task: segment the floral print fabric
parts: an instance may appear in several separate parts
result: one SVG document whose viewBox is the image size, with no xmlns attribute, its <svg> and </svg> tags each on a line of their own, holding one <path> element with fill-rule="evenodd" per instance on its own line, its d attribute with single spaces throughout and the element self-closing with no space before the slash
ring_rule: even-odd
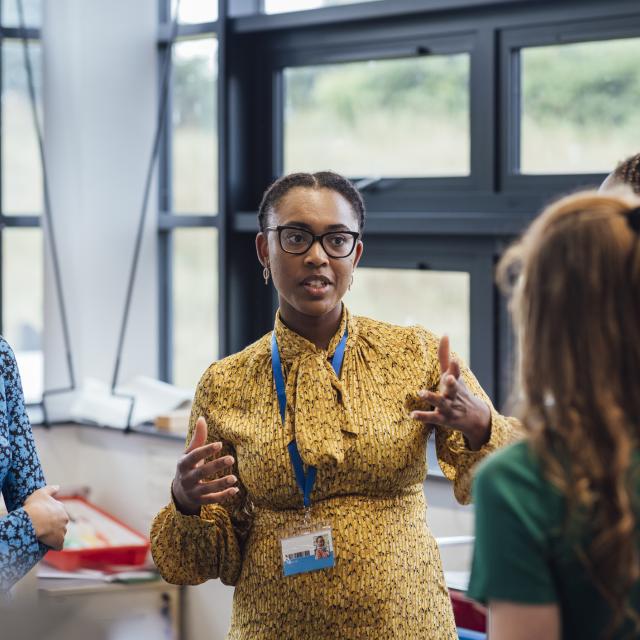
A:
<svg viewBox="0 0 640 640">
<path fill-rule="evenodd" d="M 0 337 L 0 486 L 8 515 L 0 518 L 0 591 L 6 591 L 43 557 L 49 548 L 37 540 L 31 520 L 22 507 L 27 497 L 46 484 L 35 446 L 30 424 L 25 410 L 23 393 L 17 365 L 13 351 L 6 341 Z"/>
</svg>

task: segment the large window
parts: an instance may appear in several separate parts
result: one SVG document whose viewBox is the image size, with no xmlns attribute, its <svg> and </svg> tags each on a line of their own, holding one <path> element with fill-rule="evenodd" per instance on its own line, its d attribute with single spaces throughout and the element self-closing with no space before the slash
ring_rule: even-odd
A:
<svg viewBox="0 0 640 640">
<path fill-rule="evenodd" d="M 218 57 L 216 32 L 217 3 L 183 0 L 180 4 L 178 39 L 172 45 L 170 107 L 165 124 L 160 177 L 160 214 L 159 219 L 162 301 L 160 316 L 161 329 L 160 333 L 161 377 L 185 388 L 194 388 L 201 374 L 218 355 L 218 238 L 217 229 L 218 195 L 217 91 Z M 166 16 L 173 15 L 175 4 L 162 0 L 160 7 Z M 161 45 L 161 56 L 167 55 L 168 41 Z M 189 35 L 183 35 L 183 28 L 190 29 Z"/>
<path fill-rule="evenodd" d="M 393 177 L 466 176 L 470 171 L 469 71 L 470 61 L 468 54 L 455 54 L 289 68 L 284 70 L 285 112 L 284 171 L 314 171 L 329 168 L 352 177 L 375 176 Z"/>
<path fill-rule="evenodd" d="M 0 269 L 2 289 L 1 312 L 1 332 L 15 351 L 27 403 L 40 402 L 43 390 L 43 235 L 39 225 L 43 210 L 42 169 L 28 88 L 27 73 L 24 58 L 23 44 L 15 30 L 19 22 L 15 2 L 2 2 L 1 85 L 2 98 L 0 139 L 1 153 L 0 180 L 1 188 L 0 235 L 1 258 Z M 42 3 L 37 1 L 24 1 L 25 18 L 29 31 L 29 47 L 39 119 L 42 123 L 41 102 L 42 55 L 36 28 L 40 26 Z M 5 32 L 7 27 L 12 28 L 11 32 Z"/>
<path fill-rule="evenodd" d="M 640 150 L 640 69 L 640 38 L 622 39 L 524 48 L 520 51 L 521 121 L 520 172 L 526 174 L 607 173 L 621 160 Z"/>
<path fill-rule="evenodd" d="M 239 350 L 271 329 L 277 300 L 262 282 L 255 256 L 256 209 L 267 186 L 285 172 L 333 169 L 357 181 L 367 204 L 366 250 L 347 301 L 353 312 L 400 324 L 420 323 L 438 334 L 448 333 L 454 350 L 468 363 L 489 394 L 502 399 L 509 382 L 509 325 L 499 314 L 494 279 L 495 259 L 551 199 L 584 186 L 596 186 L 619 161 L 640 150 L 640 66 L 640 8 L 627 0 L 581 3 L 570 0 L 544 3 L 473 1 L 434 2 L 333 0 L 235 0 L 217 5 L 228 15 L 216 16 L 216 3 L 182 0 L 173 58 L 172 102 L 167 119 L 160 175 L 161 330 L 162 376 L 189 387 L 214 357 Z M 161 0 L 160 54 L 167 50 L 172 0 Z"/>
</svg>

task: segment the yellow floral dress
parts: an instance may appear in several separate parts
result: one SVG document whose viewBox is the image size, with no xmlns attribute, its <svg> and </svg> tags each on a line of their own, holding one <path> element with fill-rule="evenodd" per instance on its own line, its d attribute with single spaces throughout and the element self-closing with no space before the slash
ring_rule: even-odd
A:
<svg viewBox="0 0 640 640">
<path fill-rule="evenodd" d="M 436 542 L 427 525 L 423 483 L 426 472 L 426 443 L 433 430 L 440 464 L 461 504 L 470 500 L 471 471 L 478 460 L 514 438 L 514 428 L 492 408 L 491 440 L 478 452 L 469 451 L 460 432 L 428 427 L 409 417 L 409 410 L 422 406 L 415 393 L 422 388 L 435 389 L 439 386 L 438 338 L 421 327 L 400 327 L 362 317 L 352 317 L 345 308 L 340 328 L 325 352 L 286 327 L 277 316 L 275 327 L 286 382 L 287 408 L 284 428 L 281 420 L 273 377 L 269 334 L 242 351 L 211 365 L 198 384 L 191 420 L 191 432 L 199 415 L 207 418 L 210 441 L 223 441 L 225 453 L 235 455 L 240 491 L 230 504 L 203 506 L 200 516 L 183 516 L 172 502 L 155 517 L 151 530 L 152 555 L 165 580 L 177 584 L 198 584 L 218 576 L 225 584 L 236 585 L 229 640 L 305 640 L 452 639 L 457 636 Z M 335 559 L 334 568 L 283 577 L 279 531 L 302 523 L 302 496 L 295 479 L 286 445 L 295 437 L 303 461 L 318 468 L 312 499 L 312 519 L 332 524 Z M 341 375 L 338 379 L 329 361 L 346 327 L 348 337 Z M 463 367 L 462 376 L 473 394 L 489 401 L 471 372 Z"/>
</svg>

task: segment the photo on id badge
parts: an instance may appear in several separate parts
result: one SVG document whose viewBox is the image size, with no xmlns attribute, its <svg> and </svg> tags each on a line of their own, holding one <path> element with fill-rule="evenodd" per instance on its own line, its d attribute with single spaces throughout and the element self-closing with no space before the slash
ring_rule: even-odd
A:
<svg viewBox="0 0 640 640">
<path fill-rule="evenodd" d="M 314 531 L 307 531 L 281 539 L 283 566 L 284 575 L 288 576 L 333 567 L 335 563 L 331 529 L 327 527 Z"/>
</svg>

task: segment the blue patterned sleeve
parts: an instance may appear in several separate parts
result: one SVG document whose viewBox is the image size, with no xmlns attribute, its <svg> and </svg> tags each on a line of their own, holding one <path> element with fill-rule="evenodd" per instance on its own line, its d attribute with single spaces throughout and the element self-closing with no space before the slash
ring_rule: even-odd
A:
<svg viewBox="0 0 640 640">
<path fill-rule="evenodd" d="M 31 520 L 23 508 L 24 501 L 32 493 L 46 484 L 36 449 L 28 417 L 25 410 L 23 393 L 17 365 L 13 351 L 4 339 L 0 338 L 0 484 L 8 515 L 0 519 L 0 590 L 6 590 L 24 575 L 44 556 L 48 547 L 37 540 Z"/>
</svg>

